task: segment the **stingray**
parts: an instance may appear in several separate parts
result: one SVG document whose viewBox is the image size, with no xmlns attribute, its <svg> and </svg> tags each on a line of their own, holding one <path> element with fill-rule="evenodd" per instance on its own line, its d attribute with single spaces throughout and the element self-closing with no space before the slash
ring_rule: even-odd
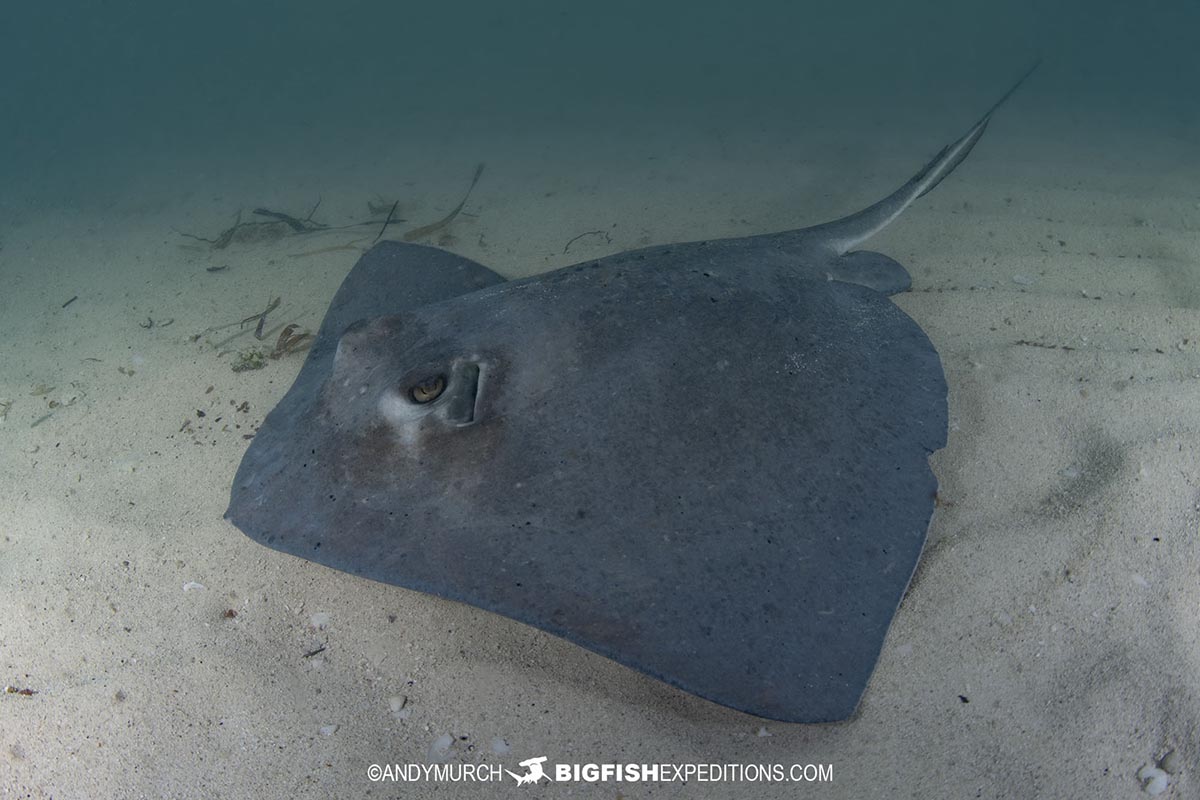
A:
<svg viewBox="0 0 1200 800">
<path fill-rule="evenodd" d="M 923 330 L 887 297 L 911 286 L 906 269 L 887 255 L 857 248 L 948 175 L 970 152 L 1013 87 L 987 114 L 896 192 L 858 213 L 821 225 L 766 235 L 668 245 L 628 251 L 512 282 L 472 260 L 427 246 L 384 241 L 364 254 L 336 293 L 297 379 L 257 432 L 234 478 L 227 518 L 250 537 L 269 547 L 349 573 L 472 605 L 535 626 L 701 697 L 762 717 L 791 722 L 835 721 L 853 715 L 876 664 L 886 633 L 917 564 L 935 504 L 937 483 L 927 458 L 947 442 L 947 387 L 938 354 Z"/>
</svg>

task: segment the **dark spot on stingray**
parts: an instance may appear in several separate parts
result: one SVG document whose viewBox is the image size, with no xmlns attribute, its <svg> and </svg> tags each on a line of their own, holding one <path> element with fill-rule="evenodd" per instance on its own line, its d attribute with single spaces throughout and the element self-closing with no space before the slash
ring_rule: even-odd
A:
<svg viewBox="0 0 1200 800">
<path fill-rule="evenodd" d="M 294 385 L 262 424 L 235 476 L 227 517 L 256 541 L 340 570 L 494 611 L 558 635 L 699 696 L 756 715 L 791 722 L 828 722 L 851 716 L 871 676 L 890 622 L 919 561 L 938 487 L 927 456 L 945 445 L 948 426 L 946 382 L 938 354 L 922 329 L 889 298 L 912 284 L 907 269 L 886 255 L 857 248 L 949 175 L 977 143 L 997 105 L 900 188 L 870 207 L 830 222 L 773 234 L 651 247 L 512 282 L 474 261 L 434 248 L 385 240 L 364 254 L 337 291 Z M 1093 495 L 1119 466 L 1101 452 L 1084 452 L 1084 479 L 1071 479 L 1048 505 L 1069 506 Z"/>
</svg>

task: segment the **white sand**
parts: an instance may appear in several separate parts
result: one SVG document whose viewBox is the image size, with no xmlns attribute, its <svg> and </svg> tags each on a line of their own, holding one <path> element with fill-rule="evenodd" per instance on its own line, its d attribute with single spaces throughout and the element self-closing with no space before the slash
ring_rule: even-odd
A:
<svg viewBox="0 0 1200 800">
<path fill-rule="evenodd" d="M 851 211 L 891 190 L 970 119 L 958 108 L 880 136 L 849 119 L 777 132 L 761 125 L 599 130 L 500 142 L 478 130 L 339 158 L 156 165 L 73 204 L 54 191 L 35 201 L 7 201 L 0 219 L 0 399 L 15 401 L 0 432 L 0 683 L 37 694 L 0 694 L 0 797 L 390 797 L 519 796 L 515 786 L 368 783 L 368 764 L 444 759 L 517 768 L 517 760 L 833 764 L 832 785 L 556 785 L 559 797 L 1141 797 L 1145 767 L 1166 773 L 1166 798 L 1200 797 L 1200 249 L 1200 170 L 1183 132 L 1085 119 L 1017 103 L 1003 113 L 969 162 L 871 245 L 911 267 L 916 291 L 896 298 L 940 348 L 950 387 L 950 444 L 933 459 L 942 492 L 924 556 L 856 718 L 840 725 L 794 726 L 765 722 L 698 700 L 553 637 L 484 612 L 335 572 L 257 546 L 220 518 L 248 432 L 290 385 L 299 357 L 240 374 L 192 333 L 251 314 L 276 293 L 285 299 L 279 317 L 314 328 L 357 253 L 346 251 L 296 258 L 288 255 L 354 238 L 333 236 L 207 251 L 173 232 L 217 233 L 241 206 L 302 210 L 323 195 L 319 218 L 334 223 L 362 216 L 375 193 L 401 196 L 408 229 L 452 209 L 477 159 L 490 165 L 449 246 L 512 277 L 643 244 L 776 230 Z M 589 236 L 562 252 L 573 235 L 609 228 L 612 242 Z"/>
</svg>

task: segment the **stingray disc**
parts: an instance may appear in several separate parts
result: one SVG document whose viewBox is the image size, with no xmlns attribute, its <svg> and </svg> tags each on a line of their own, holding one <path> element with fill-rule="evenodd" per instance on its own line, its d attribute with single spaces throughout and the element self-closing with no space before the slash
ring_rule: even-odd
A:
<svg viewBox="0 0 1200 800">
<path fill-rule="evenodd" d="M 249 536 L 273 548 L 355 574 L 474 605 L 541 628 L 705 698 L 764 717 L 811 723 L 851 715 L 874 667 L 887 628 L 919 557 L 937 490 L 927 457 L 946 441 L 946 386 L 937 354 L 921 329 L 886 297 L 862 286 L 797 278 L 784 267 L 706 269 L 596 263 L 471 291 L 466 283 L 442 282 L 439 303 L 390 296 L 391 313 L 373 316 L 336 333 L 328 323 L 298 383 L 267 418 L 238 469 L 227 516 Z M 457 268 L 488 284 L 493 274 L 459 258 Z M 436 251 L 390 247 L 389 257 Z"/>
</svg>

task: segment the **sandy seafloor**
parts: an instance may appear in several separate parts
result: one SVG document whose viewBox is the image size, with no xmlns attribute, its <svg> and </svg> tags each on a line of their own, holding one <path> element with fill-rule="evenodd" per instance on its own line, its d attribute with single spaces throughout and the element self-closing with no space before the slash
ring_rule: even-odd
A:
<svg viewBox="0 0 1200 800">
<path fill-rule="evenodd" d="M 13 402 L 0 432 L 0 683 L 36 694 L 0 694 L 0 797 L 98 798 L 576 796 L 580 797 L 1111 798 L 1200 797 L 1200 168 L 1192 127 L 1039 104 L 1035 89 L 1003 111 L 966 165 L 870 244 L 910 267 L 915 290 L 896 299 L 938 346 L 949 382 L 950 444 L 932 459 L 942 490 L 923 558 L 856 716 L 845 723 L 817 726 L 769 723 L 696 699 L 547 634 L 471 608 L 341 574 L 258 546 L 222 519 L 232 477 L 251 432 L 291 383 L 300 356 L 239 374 L 200 331 L 250 315 L 276 294 L 284 299 L 276 319 L 314 328 L 357 251 L 294 255 L 375 235 L 372 231 L 206 249 L 176 231 L 213 235 L 258 204 L 302 214 L 321 196 L 317 218 L 332 225 L 366 217 L 367 199 L 400 198 L 403 230 L 438 218 L 455 205 L 476 161 L 488 170 L 445 246 L 514 277 L 645 244 L 772 231 L 850 213 L 889 192 L 968 125 L 987 97 L 898 120 L 852 104 L 811 124 L 775 129 L 765 122 L 569 128 L 528 139 L 468 128 L 366 146 L 329 138 L 317 159 L 247 148 L 241 157 L 156 159 L 110 165 L 104 192 L 58 189 L 5 197 L 0 220 L 0 399 Z M 515 764 L 537 754 L 558 762 L 830 763 L 835 779 L 825 784 L 486 785 L 369 783 L 368 764 L 430 761 Z"/>
</svg>

